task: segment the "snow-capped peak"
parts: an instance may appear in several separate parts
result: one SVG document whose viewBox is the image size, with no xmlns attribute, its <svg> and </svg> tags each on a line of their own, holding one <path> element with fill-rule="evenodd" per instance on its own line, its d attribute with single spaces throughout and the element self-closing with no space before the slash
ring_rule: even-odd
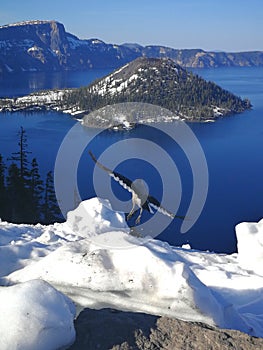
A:
<svg viewBox="0 0 263 350">
<path fill-rule="evenodd" d="M 27 20 L 29 21 L 25 21 L 17 22 L 0 26 L 0 29 L 5 28 L 21 26 L 32 25 L 40 25 L 42 24 L 53 23 L 57 21 L 47 20 Z"/>
<path fill-rule="evenodd" d="M 177 66 L 172 60 L 164 59 L 152 59 L 141 57 L 132 62 L 127 64 L 116 70 L 111 74 L 92 85 L 90 89 L 91 92 L 102 96 L 107 95 L 114 95 L 119 94 L 124 92 L 129 94 L 137 91 L 137 85 L 143 85 L 143 83 L 153 85 L 157 83 L 157 75 L 159 74 L 161 67 L 169 65 Z M 149 72 L 152 71 L 152 76 L 149 76 L 147 72 Z M 162 76 L 163 81 L 167 77 Z M 145 90 L 144 93 L 148 93 Z"/>
</svg>

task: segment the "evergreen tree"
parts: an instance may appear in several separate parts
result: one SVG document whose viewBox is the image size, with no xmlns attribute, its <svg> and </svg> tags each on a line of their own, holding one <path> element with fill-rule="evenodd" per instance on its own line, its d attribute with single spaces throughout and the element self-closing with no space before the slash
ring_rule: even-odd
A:
<svg viewBox="0 0 263 350">
<path fill-rule="evenodd" d="M 12 155 L 11 160 L 14 162 L 18 162 L 18 167 L 20 172 L 20 176 L 23 182 L 24 182 L 25 188 L 28 184 L 29 171 L 28 167 L 29 163 L 28 160 L 28 156 L 31 152 L 30 153 L 27 149 L 28 145 L 27 142 L 27 138 L 25 128 L 21 127 L 19 132 L 18 133 L 19 140 L 18 143 L 19 149 L 17 152 L 13 152 Z"/>
<path fill-rule="evenodd" d="M 36 158 L 33 158 L 31 165 L 31 167 L 29 179 L 29 194 L 30 216 L 30 222 L 32 223 L 36 223 L 40 221 L 41 217 L 41 207 L 44 188 L 43 187 L 43 182 L 40 176 L 39 171 L 39 167 Z"/>
<path fill-rule="evenodd" d="M 5 220 L 6 220 L 7 207 L 8 203 L 7 202 L 8 198 L 7 197 L 7 193 L 5 183 L 5 171 L 6 167 L 3 161 L 3 158 L 1 154 L 0 155 L 0 219 Z"/>
<path fill-rule="evenodd" d="M 43 215 L 43 220 L 45 224 L 53 223 L 57 221 L 61 221 L 61 216 L 55 193 L 53 175 L 51 171 L 50 170 L 47 174 L 46 179 L 44 193 Z"/>
<path fill-rule="evenodd" d="M 11 164 L 8 169 L 7 182 L 8 204 L 8 210 L 7 221 L 15 223 L 19 223 L 23 222 L 24 202 L 24 196 L 23 198 L 24 191 L 23 184 L 21 180 L 20 171 L 18 167 L 15 163 L 11 163 Z"/>
<path fill-rule="evenodd" d="M 18 133 L 18 144 L 19 148 L 17 152 L 13 152 L 10 160 L 13 162 L 9 168 L 8 181 L 9 204 L 11 217 L 11 221 L 17 223 L 31 223 L 31 216 L 32 204 L 30 194 L 30 183 L 29 179 L 30 173 L 29 167 L 28 156 L 31 152 L 27 151 L 27 140 L 26 133 L 23 127 L 21 127 Z"/>
<path fill-rule="evenodd" d="M 56 198 L 54 187 L 53 176 L 51 170 L 47 175 L 45 185 L 45 189 L 39 171 L 39 167 L 36 158 L 33 158 L 30 165 L 28 158 L 29 153 L 27 149 L 27 140 L 25 131 L 22 126 L 18 133 L 19 139 L 18 144 L 19 148 L 18 152 L 13 152 L 10 159 L 12 162 L 8 168 L 6 180 L 5 177 L 5 167 L 2 156 L 0 154 L 0 218 L 15 223 L 27 223 L 34 224 L 38 222 L 42 222 L 49 224 L 57 221 L 61 221 L 62 218 Z"/>
</svg>

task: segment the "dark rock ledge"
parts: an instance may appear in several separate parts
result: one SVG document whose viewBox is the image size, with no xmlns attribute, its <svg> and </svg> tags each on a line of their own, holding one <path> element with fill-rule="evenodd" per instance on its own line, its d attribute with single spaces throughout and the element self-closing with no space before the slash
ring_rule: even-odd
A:
<svg viewBox="0 0 263 350">
<path fill-rule="evenodd" d="M 160 349 L 175 350 L 226 350 L 230 349 L 241 350 L 263 350 L 263 338 L 256 338 L 235 330 L 228 330 L 215 328 L 202 323 L 192 322 L 187 322 L 166 317 L 161 317 L 139 313 L 125 312 L 109 309 L 96 310 L 88 309 L 84 309 L 75 322 L 75 326 L 77 334 L 76 342 L 69 348 L 72 350 L 94 350 L 98 349 L 103 350 L 156 350 Z"/>
</svg>

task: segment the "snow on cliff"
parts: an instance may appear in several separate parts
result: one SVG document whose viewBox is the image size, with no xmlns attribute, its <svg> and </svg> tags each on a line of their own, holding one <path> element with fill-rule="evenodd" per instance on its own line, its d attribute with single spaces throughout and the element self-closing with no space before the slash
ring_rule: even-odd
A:
<svg viewBox="0 0 263 350">
<path fill-rule="evenodd" d="M 171 247 L 166 243 L 148 237 L 140 238 L 131 236 L 122 213 L 114 212 L 106 200 L 94 198 L 80 204 L 78 208 L 68 214 L 67 222 L 48 226 L 36 225 L 17 225 L 0 221 L 0 279 L 1 283 L 0 294 L 6 302 L 0 304 L 0 312 L 5 315 L 5 322 L 0 323 L 0 349 L 17 349 L 10 344 L 24 344 L 20 349 L 42 348 L 38 345 L 45 342 L 45 349 L 53 349 L 59 346 L 65 346 L 74 340 L 74 331 L 72 327 L 74 309 L 68 298 L 73 299 L 78 311 L 85 307 L 97 308 L 110 307 L 126 310 L 139 311 L 160 315 L 167 315 L 185 320 L 201 321 L 224 328 L 237 329 L 253 335 L 263 337 L 263 220 L 258 223 L 243 223 L 236 226 L 239 254 L 227 255 L 196 251 L 189 249 Z M 25 337 L 33 343 L 31 348 L 25 342 Z M 49 329 L 43 333 L 41 329 Z M 63 340 L 60 336 L 64 332 Z"/>
</svg>

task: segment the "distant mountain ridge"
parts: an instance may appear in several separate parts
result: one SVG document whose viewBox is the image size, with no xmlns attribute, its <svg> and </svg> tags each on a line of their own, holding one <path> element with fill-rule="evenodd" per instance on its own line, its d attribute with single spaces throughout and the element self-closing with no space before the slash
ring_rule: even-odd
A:
<svg viewBox="0 0 263 350">
<path fill-rule="evenodd" d="M 81 70 L 93 68 L 117 67 L 135 58 L 133 52 L 129 49 L 124 47 L 120 48 L 116 45 L 106 44 L 100 40 L 96 39 L 82 40 L 71 34 L 66 32 L 62 24 L 55 21 L 29 21 L 0 27 L 0 73 L 27 71 L 50 71 L 73 70 Z"/>
<path fill-rule="evenodd" d="M 65 31 L 64 25 L 56 21 L 47 21 L 35 20 L 0 26 L 0 74 L 25 71 L 52 71 L 75 70 L 83 70 L 93 68 L 116 68 L 141 56 L 156 58 L 170 58 L 184 67 L 191 67 L 252 66 L 263 66 L 263 51 L 233 53 L 219 52 L 207 52 L 200 49 L 175 49 L 167 47 L 154 45 L 144 47 L 135 43 L 134 44 L 128 43 L 121 45 L 108 44 L 98 39 L 91 39 L 83 40 Z"/>
</svg>

